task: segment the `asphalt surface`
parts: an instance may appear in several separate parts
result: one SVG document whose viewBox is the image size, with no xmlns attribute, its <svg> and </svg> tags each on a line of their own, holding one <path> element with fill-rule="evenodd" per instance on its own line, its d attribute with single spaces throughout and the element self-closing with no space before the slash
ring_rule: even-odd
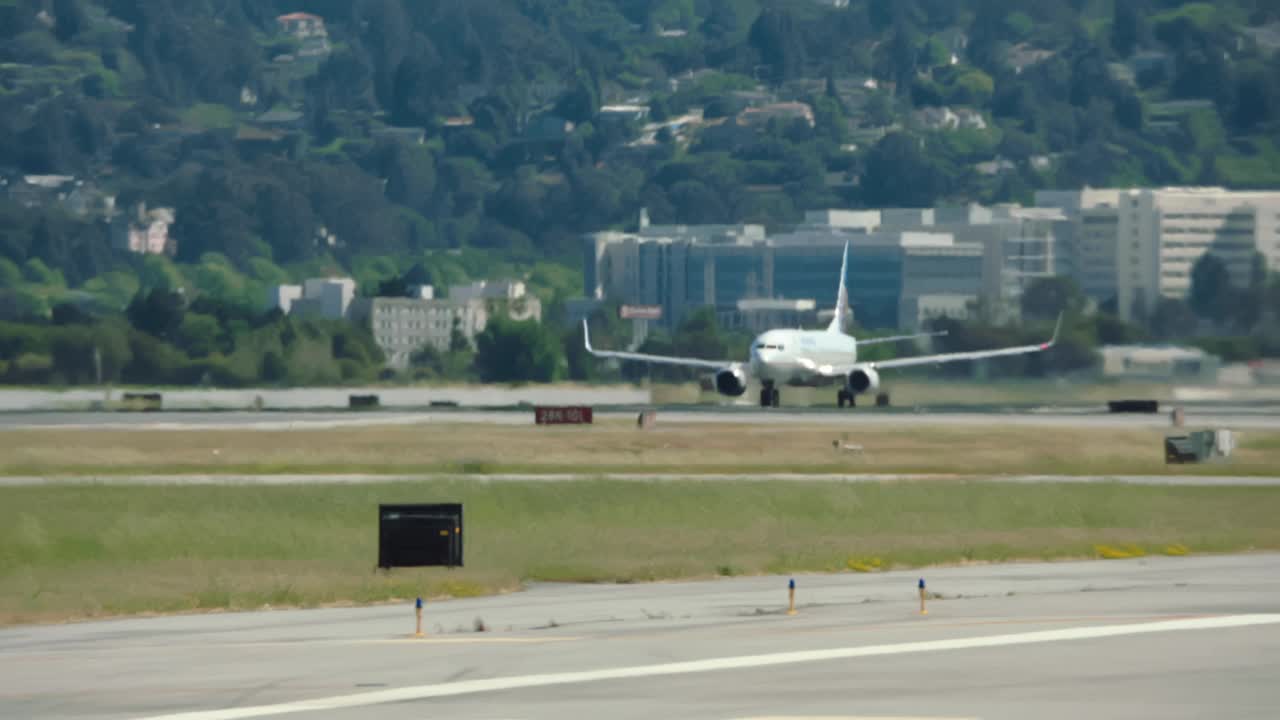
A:
<svg viewBox="0 0 1280 720">
<path fill-rule="evenodd" d="M 753 473 L 749 475 L 713 473 L 690 474 L 668 473 L 493 473 L 460 475 L 337 474 L 331 475 L 293 474 L 235 474 L 0 476 L 0 487 L 56 485 L 152 485 L 159 486 L 212 485 L 322 485 L 420 482 L 427 478 L 464 479 L 475 482 L 567 482 L 594 479 L 640 482 L 696 481 L 700 482 L 753 481 L 873 483 L 947 480 L 995 482 L 1019 484 L 1065 483 L 1080 484 L 1114 483 L 1132 485 L 1209 487 L 1280 487 L 1280 476 L 1170 476 L 1148 475 L 978 475 Z"/>
<path fill-rule="evenodd" d="M 645 585 L 541 586 L 508 596 L 426 604 L 424 638 L 415 640 L 413 606 L 220 614 L 14 628 L 0 631 L 0 718 L 178 718 L 213 720 L 259 717 L 497 720 L 501 718 L 690 718 L 696 720 L 762 718 L 1260 718 L 1274 719 L 1280 701 L 1280 555 L 1254 555 L 934 569 L 927 572 L 928 615 L 920 615 L 916 573 L 796 577 L 798 615 L 787 617 L 786 577 Z"/>
<path fill-rule="evenodd" d="M 517 409 L 439 409 L 410 412 L 390 410 L 361 412 L 339 411 L 167 411 L 147 413 L 107 412 L 0 412 L 0 431 L 49 428 L 78 429 L 170 430 L 237 429 L 276 430 L 442 424 L 534 425 L 532 408 Z M 770 410 L 751 407 L 675 406 L 656 408 L 658 423 L 806 424 L 836 427 L 906 427 L 936 425 L 983 425 L 1016 424 L 1024 426 L 1090 428 L 1166 428 L 1171 426 L 1170 413 L 1142 414 L 1113 414 L 1097 408 L 982 408 L 886 409 L 860 408 L 842 411 L 827 408 Z M 1230 429 L 1280 430 L 1280 406 L 1204 405 L 1185 408 L 1186 426 Z M 598 421 L 635 421 L 643 406 L 598 409 L 593 416 Z"/>
<path fill-rule="evenodd" d="M 350 395 L 378 395 L 381 406 L 395 408 L 427 408 L 433 403 L 449 403 L 464 406 L 494 406 L 515 405 L 523 402 L 533 404 L 638 404 L 650 402 L 650 390 L 626 386 L 586 388 L 531 385 L 523 387 L 389 387 L 217 389 L 165 388 L 120 390 L 81 388 L 58 391 L 38 389 L 0 389 L 0 412 L 63 411 L 83 411 L 103 402 L 119 402 L 125 392 L 161 392 L 165 409 L 193 411 L 214 410 L 243 410 L 255 407 L 256 402 L 269 409 L 318 410 L 347 409 Z"/>
</svg>

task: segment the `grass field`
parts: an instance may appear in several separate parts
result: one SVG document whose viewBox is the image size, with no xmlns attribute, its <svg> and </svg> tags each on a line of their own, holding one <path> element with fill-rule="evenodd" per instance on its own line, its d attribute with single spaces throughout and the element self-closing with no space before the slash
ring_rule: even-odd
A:
<svg viewBox="0 0 1280 720">
<path fill-rule="evenodd" d="M 0 432 L 0 475 L 120 475 L 190 473 L 439 473 L 548 472 L 815 473 L 842 472 L 954 474 L 1190 474 L 1271 475 L 1280 467 L 1280 432 L 1247 432 L 1231 463 L 1168 467 L 1163 460 L 1163 429 L 1049 428 L 1012 424 L 981 426 L 921 426 L 841 430 L 830 426 L 723 424 L 662 424 L 651 430 L 638 430 L 633 422 L 609 421 L 586 427 L 554 427 L 436 424 L 293 431 L 208 429 L 198 431 L 58 430 Z M 838 451 L 832 443 L 862 445 L 863 453 Z"/>
<path fill-rule="evenodd" d="M 1280 549 L 1280 489 L 1160 487 L 1105 485 L 1016 485 L 951 481 L 860 485 L 816 482 L 669 482 L 581 481 L 561 483 L 515 483 L 441 479 L 412 483 L 322 486 L 53 486 L 0 488 L 0 624 L 141 613 L 375 602 L 424 596 L 462 596 L 514 590 L 527 580 L 626 582 L 776 572 L 869 570 L 930 564 L 1168 553 Z M 466 569 L 375 573 L 377 503 L 463 501 L 466 514 Z"/>
</svg>

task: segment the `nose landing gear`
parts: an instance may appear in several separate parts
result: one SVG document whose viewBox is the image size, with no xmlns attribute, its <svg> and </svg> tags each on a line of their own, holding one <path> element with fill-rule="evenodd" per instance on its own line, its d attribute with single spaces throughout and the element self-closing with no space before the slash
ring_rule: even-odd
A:
<svg viewBox="0 0 1280 720">
<path fill-rule="evenodd" d="M 761 389 L 759 403 L 761 407 L 771 407 L 775 408 L 779 407 L 780 401 L 780 392 L 773 383 L 765 383 Z"/>
</svg>

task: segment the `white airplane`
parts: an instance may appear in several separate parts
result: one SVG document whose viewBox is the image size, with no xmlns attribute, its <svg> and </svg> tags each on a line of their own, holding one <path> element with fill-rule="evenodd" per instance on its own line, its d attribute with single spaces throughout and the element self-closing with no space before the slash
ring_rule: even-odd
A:
<svg viewBox="0 0 1280 720">
<path fill-rule="evenodd" d="M 674 365 L 714 370 L 716 390 L 724 396 L 741 397 L 747 390 L 748 377 L 753 377 L 761 383 L 760 407 L 778 407 L 780 402 L 779 385 L 808 386 L 840 384 L 837 396 L 838 407 L 855 406 L 857 395 L 878 390 L 880 370 L 1034 353 L 1048 350 L 1056 344 L 1062 320 L 1060 315 L 1051 341 L 1041 344 L 989 350 L 928 355 L 880 361 L 858 362 L 857 347 L 946 334 L 929 333 L 870 339 L 859 341 L 842 331 L 848 317 L 848 296 L 845 284 L 849 245 L 845 244 L 834 316 L 826 330 L 771 329 L 756 337 L 751 346 L 749 361 L 743 362 L 652 355 L 643 353 L 597 350 L 591 346 L 587 321 L 583 322 L 585 349 L 595 357 Z"/>
</svg>

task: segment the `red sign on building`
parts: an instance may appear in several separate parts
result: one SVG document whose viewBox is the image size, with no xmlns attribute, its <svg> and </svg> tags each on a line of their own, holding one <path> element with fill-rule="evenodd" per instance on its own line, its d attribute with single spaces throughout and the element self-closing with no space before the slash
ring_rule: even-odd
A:
<svg viewBox="0 0 1280 720">
<path fill-rule="evenodd" d="M 619 309 L 619 314 L 622 319 L 643 320 L 659 320 L 662 316 L 662 306 L 622 305 Z"/>
<path fill-rule="evenodd" d="M 591 407 L 535 407 L 535 420 L 537 425 L 562 424 L 592 424 L 593 418 Z"/>
</svg>

